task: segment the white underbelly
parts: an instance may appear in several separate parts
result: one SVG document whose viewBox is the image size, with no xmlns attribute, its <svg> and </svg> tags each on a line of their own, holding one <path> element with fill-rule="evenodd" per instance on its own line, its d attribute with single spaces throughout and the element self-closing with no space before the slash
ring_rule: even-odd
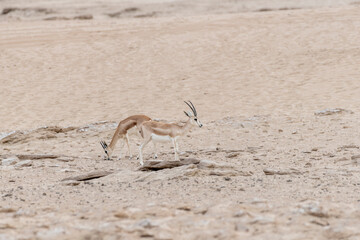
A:
<svg viewBox="0 0 360 240">
<path fill-rule="evenodd" d="M 151 136 L 152 140 L 156 142 L 167 142 L 172 140 L 172 138 L 170 136 L 166 135 L 159 135 L 152 133 Z"/>
</svg>

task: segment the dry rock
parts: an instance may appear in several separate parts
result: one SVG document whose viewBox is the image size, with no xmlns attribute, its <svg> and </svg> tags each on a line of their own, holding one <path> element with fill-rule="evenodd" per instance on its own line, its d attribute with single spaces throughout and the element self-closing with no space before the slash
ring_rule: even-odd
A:
<svg viewBox="0 0 360 240">
<path fill-rule="evenodd" d="M 119 211 L 115 213 L 114 216 L 121 219 L 129 218 L 129 214 L 124 211 Z"/>
<path fill-rule="evenodd" d="M 15 164 L 15 168 L 19 168 L 32 166 L 33 163 L 32 160 L 25 160 L 21 161 Z"/>
<path fill-rule="evenodd" d="M 234 158 L 238 156 L 240 154 L 238 153 L 231 153 L 227 155 L 226 154 L 226 158 Z"/>
<path fill-rule="evenodd" d="M 235 226 L 235 230 L 241 232 L 248 232 L 249 230 L 249 229 L 245 224 L 241 223 L 236 223 Z"/>
<path fill-rule="evenodd" d="M 167 161 L 155 160 L 145 161 L 143 166 L 142 166 L 138 169 L 141 171 L 158 170 L 170 168 L 179 167 L 184 165 L 197 164 L 201 161 L 200 160 L 191 158 L 187 159 L 184 159 L 180 161 Z"/>
<path fill-rule="evenodd" d="M 7 223 L 0 223 L 0 230 L 11 229 L 15 229 L 15 227 Z"/>
<path fill-rule="evenodd" d="M 16 156 L 12 156 L 14 157 L 10 157 L 8 158 L 2 159 L 1 164 L 3 166 L 8 166 L 16 164 L 19 160 Z"/>
<path fill-rule="evenodd" d="M 276 221 L 272 218 L 268 217 L 259 216 L 255 218 L 248 223 L 253 224 L 261 224 L 259 225 L 271 224 L 275 222 Z"/>
<path fill-rule="evenodd" d="M 18 211 L 17 210 L 13 208 L 9 207 L 0 207 L 0 213 L 10 213 Z"/>
<path fill-rule="evenodd" d="M 148 219 L 144 219 L 142 220 L 141 220 L 135 224 L 136 226 L 144 228 L 152 228 L 156 226 Z"/>
<path fill-rule="evenodd" d="M 72 177 L 69 177 L 62 180 L 63 181 L 73 180 L 76 181 L 84 181 L 89 180 L 106 176 L 113 173 L 114 172 L 104 171 L 95 171 L 88 173 Z"/>
<path fill-rule="evenodd" d="M 295 169 L 283 170 L 279 170 L 278 168 L 278 170 L 267 168 L 262 171 L 266 174 L 264 175 L 284 175 L 297 174 L 301 174 L 301 172 L 299 170 Z"/>
<path fill-rule="evenodd" d="M 201 160 L 199 164 L 198 163 L 198 168 L 201 169 L 216 169 L 214 168 L 221 169 L 232 169 L 235 167 L 229 164 L 220 164 L 213 161 L 207 160 Z"/>
<path fill-rule="evenodd" d="M 335 108 L 333 109 L 326 109 L 319 111 L 315 112 L 314 114 L 317 116 L 324 116 L 336 114 L 345 113 L 350 113 L 350 114 L 354 113 L 350 110 L 348 110 L 340 108 Z"/>
<path fill-rule="evenodd" d="M 68 181 L 64 181 L 62 184 L 62 185 L 69 186 L 76 186 L 80 184 L 80 182 L 79 181 L 71 180 L 66 180 Z"/>
<path fill-rule="evenodd" d="M 64 162 L 67 162 L 74 161 L 74 158 L 70 157 L 58 157 L 60 158 L 56 158 L 56 160 Z"/>
</svg>

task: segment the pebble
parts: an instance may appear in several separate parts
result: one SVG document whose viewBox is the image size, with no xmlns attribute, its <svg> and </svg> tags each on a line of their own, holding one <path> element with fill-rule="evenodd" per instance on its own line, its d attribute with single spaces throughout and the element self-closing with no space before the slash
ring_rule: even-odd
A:
<svg viewBox="0 0 360 240">
<path fill-rule="evenodd" d="M 136 223 L 136 227 L 137 226 L 144 228 L 151 228 L 155 227 L 151 222 L 149 219 L 144 219 Z"/>
<path fill-rule="evenodd" d="M 13 208 L 7 207 L 3 208 L 0 208 L 0 213 L 10 213 L 18 211 L 17 210 Z"/>
<path fill-rule="evenodd" d="M 249 228 L 245 225 L 241 223 L 236 223 L 235 226 L 235 230 L 241 232 L 248 232 L 249 230 Z"/>
<path fill-rule="evenodd" d="M 351 158 L 352 162 L 355 164 L 360 164 L 360 155 L 353 155 Z"/>
<path fill-rule="evenodd" d="M 60 183 L 65 186 L 76 186 L 80 184 L 80 181 L 70 180 Z"/>
<path fill-rule="evenodd" d="M 227 155 L 226 154 L 226 158 L 233 158 L 238 156 L 240 154 L 238 153 L 231 153 Z"/>
<path fill-rule="evenodd" d="M 66 172 L 64 173 L 69 172 L 79 172 L 77 170 L 71 169 L 65 168 L 67 169 L 61 169 L 60 172 Z"/>
<path fill-rule="evenodd" d="M 233 216 L 234 217 L 241 217 L 245 215 L 247 213 L 245 211 L 241 210 L 237 211 Z"/>
<path fill-rule="evenodd" d="M 129 218 L 129 216 L 126 212 L 122 211 L 120 211 L 114 214 L 114 216 L 118 218 L 125 219 L 125 218 Z"/>
</svg>

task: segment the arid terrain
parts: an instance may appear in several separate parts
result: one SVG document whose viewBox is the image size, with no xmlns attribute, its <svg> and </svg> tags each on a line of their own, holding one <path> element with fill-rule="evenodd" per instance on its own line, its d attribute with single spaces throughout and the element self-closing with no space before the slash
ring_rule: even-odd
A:
<svg viewBox="0 0 360 240">
<path fill-rule="evenodd" d="M 0 240 L 33 239 L 280 239 L 288 240 L 313 239 L 360 239 L 360 37 L 360 4 L 355 1 L 306 1 L 264 0 L 220 1 L 211 0 L 193 1 L 130 1 L 0 0 Z M 106 161 L 99 140 L 110 141 L 119 121 L 132 114 L 145 114 L 156 120 L 171 122 L 186 122 L 184 99 L 195 103 L 203 128 L 196 127 L 179 139 L 182 166 L 163 169 L 141 169 L 139 160 L 127 158 L 124 144 L 119 141 L 112 160 Z M 171 143 L 158 144 L 159 160 L 173 165 L 174 155 Z M 136 155 L 142 140 L 134 127 L 129 133 L 132 152 Z M 149 143 L 144 152 L 146 167 L 152 163 L 153 146 Z M 117 159 L 121 150 L 123 158 Z"/>
</svg>

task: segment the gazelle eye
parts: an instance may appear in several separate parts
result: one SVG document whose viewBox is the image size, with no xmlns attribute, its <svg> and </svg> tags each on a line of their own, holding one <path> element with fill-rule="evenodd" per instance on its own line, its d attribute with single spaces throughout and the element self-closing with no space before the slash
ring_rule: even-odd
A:
<svg viewBox="0 0 360 240">
<path fill-rule="evenodd" d="M 197 121 L 197 118 L 193 119 L 196 121 Z"/>
</svg>

